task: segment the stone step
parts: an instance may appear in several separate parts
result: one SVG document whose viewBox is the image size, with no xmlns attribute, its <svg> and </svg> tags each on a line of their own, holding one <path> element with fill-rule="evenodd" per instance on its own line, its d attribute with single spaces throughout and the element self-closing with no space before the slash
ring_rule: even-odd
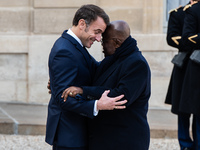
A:
<svg viewBox="0 0 200 150">
<path fill-rule="evenodd" d="M 9 134 L 30 135 L 45 135 L 45 127 L 47 115 L 47 105 L 36 104 L 16 103 L 5 103 L 1 102 L 0 105 L 0 134 Z M 169 109 L 157 107 L 150 107 L 149 110 L 148 115 L 148 119 L 151 131 L 151 138 L 176 138 L 177 136 L 177 122 L 176 115 L 172 114 Z"/>
</svg>

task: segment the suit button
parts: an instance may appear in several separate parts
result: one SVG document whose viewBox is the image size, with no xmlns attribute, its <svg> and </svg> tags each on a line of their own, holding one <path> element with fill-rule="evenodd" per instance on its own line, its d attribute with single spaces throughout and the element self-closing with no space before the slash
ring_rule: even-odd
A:
<svg viewBox="0 0 200 150">
<path fill-rule="evenodd" d="M 88 116 L 86 114 L 82 113 L 80 113 L 80 115 L 84 116 Z"/>
<path fill-rule="evenodd" d="M 88 94 L 87 99 L 91 99 L 91 96 L 89 95 Z"/>
</svg>

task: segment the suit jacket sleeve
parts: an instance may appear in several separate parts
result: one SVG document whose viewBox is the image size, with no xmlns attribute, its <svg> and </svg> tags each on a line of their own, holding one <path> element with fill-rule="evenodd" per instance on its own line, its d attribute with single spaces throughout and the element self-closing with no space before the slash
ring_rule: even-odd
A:
<svg viewBox="0 0 200 150">
<path fill-rule="evenodd" d="M 62 93 L 65 89 L 69 87 L 69 86 L 76 85 L 76 78 L 78 71 L 78 65 L 76 62 L 75 58 L 71 52 L 64 50 L 60 50 L 53 59 L 50 69 L 52 69 L 52 76 L 53 78 L 50 83 L 51 84 L 52 92 L 53 96 L 55 96 L 58 104 L 62 110 L 62 111 L 69 110 L 67 111 L 72 111 L 82 115 L 85 116 L 92 118 L 93 116 L 94 101 L 83 101 L 85 100 L 79 101 L 74 98 L 70 97 L 69 96 L 66 102 L 63 101 L 63 98 L 61 98 Z"/>
<path fill-rule="evenodd" d="M 167 36 L 167 41 L 168 45 L 172 46 L 173 47 L 180 49 L 182 49 L 183 45 L 182 36 L 182 31 L 183 25 L 182 27 L 181 19 L 184 19 L 183 13 L 179 12 L 183 10 L 178 10 L 177 12 L 175 11 L 171 12 L 170 15 L 168 23 Z"/>
<path fill-rule="evenodd" d="M 199 24 L 198 25 L 198 20 L 197 20 L 198 18 L 197 13 L 199 13 L 199 9 L 197 12 L 193 7 L 192 5 L 192 7 L 187 9 L 186 12 L 186 16 L 184 22 L 183 35 L 183 39 L 186 45 L 190 46 L 194 48 L 195 48 L 195 47 L 200 45 L 200 33 L 198 33 L 198 28 L 197 28 Z"/>
<path fill-rule="evenodd" d="M 128 65 L 125 62 L 123 68 L 119 73 L 120 79 L 116 82 L 118 82 L 116 87 L 112 88 L 111 88 L 104 86 L 87 87 L 83 87 L 83 96 L 87 98 L 99 99 L 104 91 L 108 89 L 110 90 L 110 93 L 107 95 L 110 97 L 115 97 L 123 94 L 126 96 L 122 99 L 127 99 L 128 101 L 126 105 L 128 106 L 138 99 L 141 98 L 146 95 L 149 96 L 151 96 L 147 94 L 150 94 L 150 84 L 150 72 L 148 67 L 146 63 L 142 61 L 132 64 Z"/>
</svg>

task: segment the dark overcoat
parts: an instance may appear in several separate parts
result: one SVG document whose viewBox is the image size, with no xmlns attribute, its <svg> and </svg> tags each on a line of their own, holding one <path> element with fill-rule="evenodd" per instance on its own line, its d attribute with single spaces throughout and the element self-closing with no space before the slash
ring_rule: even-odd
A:
<svg viewBox="0 0 200 150">
<path fill-rule="evenodd" d="M 95 70 L 97 63 L 81 45 L 71 36 L 64 31 L 62 35 L 55 43 L 50 53 L 49 58 L 49 71 L 51 91 L 52 92 L 50 101 L 48 107 L 48 115 L 46 129 L 46 142 L 52 145 L 56 141 L 56 146 L 67 147 L 85 147 L 88 143 L 87 117 L 93 118 L 94 101 L 77 101 L 75 98 L 69 97 L 65 103 L 61 97 L 62 92 L 67 88 L 72 85 L 76 86 L 80 86 L 91 85 Z"/>
<path fill-rule="evenodd" d="M 190 47 L 185 46 L 182 39 L 182 32 L 184 23 L 185 13 L 183 10 L 184 7 L 180 7 L 180 8 L 172 10 L 170 13 L 170 18 L 169 16 L 167 35 L 167 44 L 178 49 L 178 52 L 187 52 L 189 48 Z M 172 105 L 171 110 L 173 113 L 178 114 L 180 113 L 180 102 L 181 98 L 182 86 L 186 70 L 187 62 L 189 57 L 189 53 L 185 60 L 184 64 L 181 68 L 174 65 L 172 72 L 168 89 L 165 101 L 166 104 L 170 104 Z"/>
<path fill-rule="evenodd" d="M 145 59 L 140 52 L 136 45 L 136 41 L 130 37 L 122 44 L 121 49 L 117 49 L 114 55 L 118 52 L 118 57 L 114 58 L 110 61 L 106 61 L 107 57 L 103 60 L 100 66 L 97 70 L 93 87 L 83 87 L 83 96 L 88 98 L 99 99 L 101 95 L 106 89 L 110 89 L 108 96 L 112 97 L 124 94 L 126 99 L 128 100 L 128 103 L 126 104 L 127 108 L 123 110 L 103 111 L 99 111 L 99 113 L 94 119 L 90 119 L 89 124 L 89 150 L 148 150 L 149 146 L 150 136 L 149 126 L 147 120 L 148 102 L 150 95 L 150 70 L 148 65 Z M 127 50 L 127 40 L 132 43 Z"/>
<path fill-rule="evenodd" d="M 182 97 L 180 98 L 185 102 L 182 104 L 181 111 L 182 111 L 195 114 L 199 116 L 200 114 L 200 64 L 198 64 L 194 62 L 189 59 L 188 66 L 187 64 L 187 69 L 184 82 L 183 87 Z M 186 9 L 186 14 L 184 27 L 183 32 L 183 37 L 184 41 L 187 45 L 191 46 L 193 51 L 198 49 L 200 50 L 200 2 L 199 2 Z"/>
</svg>

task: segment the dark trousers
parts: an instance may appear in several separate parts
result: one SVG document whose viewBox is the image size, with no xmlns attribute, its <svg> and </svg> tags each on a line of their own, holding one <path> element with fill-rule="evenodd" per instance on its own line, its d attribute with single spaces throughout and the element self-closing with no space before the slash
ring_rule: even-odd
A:
<svg viewBox="0 0 200 150">
<path fill-rule="evenodd" d="M 200 116 L 194 115 L 195 121 L 195 127 L 193 135 L 194 139 L 194 150 L 200 150 Z"/>
<path fill-rule="evenodd" d="M 55 144 L 54 144 L 52 148 L 52 150 L 88 150 L 88 148 L 84 147 L 60 147 Z"/>
<path fill-rule="evenodd" d="M 191 150 L 200 150 L 200 116 L 194 115 L 193 114 L 192 125 L 192 134 L 193 138 L 190 137 L 190 131 L 189 133 L 190 125 L 190 114 L 180 114 L 182 115 L 178 115 L 178 138 L 181 149 L 182 150 L 184 150 L 184 148 L 189 148 Z"/>
<path fill-rule="evenodd" d="M 192 149 L 194 146 L 194 144 L 192 138 L 190 136 L 190 116 L 192 115 L 188 114 L 179 114 L 178 117 L 178 139 L 181 150 L 185 150 L 183 149 L 188 148 Z M 196 130 L 195 129 L 195 127 L 194 118 L 193 116 L 192 131 Z"/>
</svg>

